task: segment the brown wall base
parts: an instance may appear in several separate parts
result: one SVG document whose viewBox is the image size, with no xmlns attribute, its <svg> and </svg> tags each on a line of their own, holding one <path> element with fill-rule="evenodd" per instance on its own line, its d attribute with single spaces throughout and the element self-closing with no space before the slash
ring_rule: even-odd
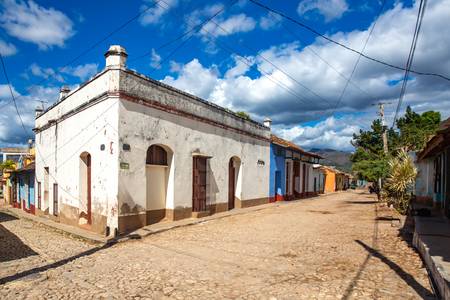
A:
<svg viewBox="0 0 450 300">
<path fill-rule="evenodd" d="M 63 204 L 57 217 L 49 213 L 48 215 L 52 220 L 75 227 L 79 227 L 91 231 L 101 234 L 105 234 L 107 223 L 107 217 L 103 215 L 92 213 L 91 216 L 92 224 L 88 224 L 80 225 L 79 222 L 80 216 L 80 212 L 79 208 Z"/>
<path fill-rule="evenodd" d="M 269 203 L 270 202 L 270 198 L 268 197 L 263 197 L 265 198 L 260 198 L 245 200 L 241 200 L 237 201 L 236 206 L 238 208 L 242 208 L 260 205 Z"/>
<path fill-rule="evenodd" d="M 148 211 L 145 213 L 140 214 L 124 215 L 118 217 L 119 234 L 121 234 L 135 230 L 144 226 L 160 222 L 161 220 L 174 221 L 194 217 L 202 217 L 213 214 L 228 211 L 228 202 L 224 203 L 217 203 L 209 205 L 209 210 L 201 213 L 202 214 L 193 213 L 191 207 L 177 207 L 174 209 L 165 209 Z M 247 200 L 242 201 L 236 198 L 235 205 L 236 203 L 236 208 L 242 208 L 265 204 L 269 203 L 269 196 L 264 198 L 260 198 Z"/>
</svg>

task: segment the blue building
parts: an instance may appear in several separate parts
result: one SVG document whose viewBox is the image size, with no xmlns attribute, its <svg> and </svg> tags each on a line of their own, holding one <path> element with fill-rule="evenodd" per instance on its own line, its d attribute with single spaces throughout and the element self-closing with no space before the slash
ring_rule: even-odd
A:
<svg viewBox="0 0 450 300">
<path fill-rule="evenodd" d="M 11 175 L 11 179 L 12 185 L 13 195 L 12 199 L 14 207 L 21 208 L 25 211 L 29 213 L 35 214 L 35 166 L 33 162 L 14 171 Z"/>
<path fill-rule="evenodd" d="M 301 198 L 312 196 L 319 193 L 318 184 L 313 165 L 318 163 L 322 157 L 320 155 L 306 151 L 297 145 L 291 142 L 272 135 L 270 149 L 270 179 L 269 194 L 271 202 Z"/>
</svg>

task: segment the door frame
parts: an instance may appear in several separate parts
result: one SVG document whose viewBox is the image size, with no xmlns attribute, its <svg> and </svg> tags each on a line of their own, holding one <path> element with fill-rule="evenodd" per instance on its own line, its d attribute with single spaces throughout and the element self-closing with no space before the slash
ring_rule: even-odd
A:
<svg viewBox="0 0 450 300">
<path fill-rule="evenodd" d="M 235 204 L 236 184 L 236 169 L 234 165 L 234 161 L 232 157 L 229 161 L 229 166 L 228 170 L 229 176 L 228 181 L 228 210 L 234 209 L 235 208 Z"/>
</svg>

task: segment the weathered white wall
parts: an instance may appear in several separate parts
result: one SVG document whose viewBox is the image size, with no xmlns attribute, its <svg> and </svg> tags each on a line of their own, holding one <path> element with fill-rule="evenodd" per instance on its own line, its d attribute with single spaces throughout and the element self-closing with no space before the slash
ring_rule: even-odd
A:
<svg viewBox="0 0 450 300">
<path fill-rule="evenodd" d="M 433 159 L 426 159 L 420 162 L 415 162 L 418 170 L 418 175 L 416 179 L 415 188 L 415 195 L 423 197 L 433 197 L 433 184 L 434 170 Z"/>
<path fill-rule="evenodd" d="M 36 134 L 36 180 L 42 182 L 42 199 L 44 199 L 44 167 L 49 167 L 49 201 L 43 206 L 43 210 L 49 207 L 49 213 L 53 213 L 53 184 L 58 183 L 59 210 L 66 205 L 84 210 L 86 209 L 80 198 L 81 192 L 80 179 L 80 153 L 89 152 L 91 156 L 91 201 L 92 213 L 107 216 L 107 224 L 113 229 L 117 227 L 118 156 L 118 98 L 112 97 L 108 98 L 64 119 L 59 118 L 79 106 L 90 101 L 99 95 L 103 95 L 108 91 L 117 91 L 118 85 L 117 70 L 112 70 L 108 72 L 99 74 L 94 80 L 74 91 L 64 100 L 36 119 L 36 127 L 40 128 L 52 120 L 58 120 L 48 128 Z M 103 152 L 100 148 L 102 144 L 106 146 Z"/>
<path fill-rule="evenodd" d="M 128 163 L 129 169 L 120 169 L 119 196 L 121 202 L 120 207 L 125 204 L 135 211 L 143 211 L 147 209 L 145 194 L 146 185 L 145 178 L 145 160 L 148 147 L 154 144 L 163 145 L 173 151 L 174 193 L 173 201 L 166 201 L 166 207 L 170 209 L 177 207 L 192 207 L 192 185 L 193 153 L 200 153 L 211 157 L 208 161 L 208 203 L 228 203 L 228 171 L 230 159 L 235 156 L 241 160 L 241 165 L 239 171 L 241 190 L 236 190 L 240 195 L 241 200 L 245 200 L 268 197 L 269 181 L 269 143 L 247 136 L 195 120 L 145 106 L 122 99 L 120 103 L 120 123 L 119 128 L 121 145 L 125 143 L 131 145 L 131 151 L 121 151 L 119 159 L 123 163 Z M 258 160 L 265 161 L 265 166 L 257 165 Z"/>
</svg>

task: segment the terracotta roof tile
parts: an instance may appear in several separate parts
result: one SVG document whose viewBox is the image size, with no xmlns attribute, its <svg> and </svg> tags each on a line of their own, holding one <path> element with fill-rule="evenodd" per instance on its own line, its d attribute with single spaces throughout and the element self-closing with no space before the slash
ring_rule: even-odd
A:
<svg viewBox="0 0 450 300">
<path fill-rule="evenodd" d="M 273 134 L 271 134 L 271 142 L 290 149 L 296 151 L 300 152 L 302 154 L 321 159 L 323 159 L 323 157 L 315 153 L 310 152 L 306 151 L 299 146 L 292 142 L 281 138 Z"/>
</svg>

